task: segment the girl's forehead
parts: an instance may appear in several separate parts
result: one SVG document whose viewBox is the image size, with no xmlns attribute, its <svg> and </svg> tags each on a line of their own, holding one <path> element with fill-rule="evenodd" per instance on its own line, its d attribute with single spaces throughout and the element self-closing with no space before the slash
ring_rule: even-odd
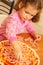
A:
<svg viewBox="0 0 43 65">
<path fill-rule="evenodd" d="M 35 15 L 40 11 L 36 9 L 33 5 L 27 4 L 27 7 L 26 5 L 25 10 L 33 15 Z"/>
</svg>

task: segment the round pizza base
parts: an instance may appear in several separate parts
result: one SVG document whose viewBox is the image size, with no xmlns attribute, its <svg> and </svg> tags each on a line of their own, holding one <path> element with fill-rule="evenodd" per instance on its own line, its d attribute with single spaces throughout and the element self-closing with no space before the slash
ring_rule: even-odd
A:
<svg viewBox="0 0 43 65">
<path fill-rule="evenodd" d="M 3 62 L 3 61 L 7 63 L 6 65 L 40 65 L 40 59 L 37 53 L 36 53 L 36 51 L 32 48 L 29 46 L 27 44 L 20 41 L 15 41 L 13 44 L 11 44 L 12 47 L 9 46 L 10 45 L 8 40 L 5 40 L 0 42 L 0 49 L 2 49 L 3 48 L 3 44 L 5 44 L 6 45 L 7 44 L 6 49 L 7 49 L 7 46 L 9 47 L 9 52 L 11 51 L 12 52 L 12 49 L 13 49 L 13 53 L 17 54 L 15 56 L 17 56 L 16 60 L 14 59 L 13 64 L 8 62 L 8 63 L 6 62 L 7 59 L 5 60 L 2 59 L 1 54 L 2 51 L 0 52 L 0 59 L 1 59 L 0 63 L 2 63 L 2 65 L 5 65 Z M 13 56 L 13 58 L 15 57 L 13 56 L 14 54 L 10 55 Z M 12 49 L 10 50 L 11 47 Z M 13 48 L 13 47 L 15 47 Z M 8 43 L 8 44 L 7 44 Z M 2 45 L 1 44 L 2 44 Z M 17 45 L 16 45 L 17 44 Z M 2 47 L 1 46 L 2 46 Z M 15 51 L 16 51 L 16 52 Z M 9 53 L 8 53 L 9 54 Z M 11 54 L 11 53 L 10 53 Z M 9 60 L 9 59 L 8 59 Z M 2 62 L 1 62 L 2 61 Z"/>
</svg>

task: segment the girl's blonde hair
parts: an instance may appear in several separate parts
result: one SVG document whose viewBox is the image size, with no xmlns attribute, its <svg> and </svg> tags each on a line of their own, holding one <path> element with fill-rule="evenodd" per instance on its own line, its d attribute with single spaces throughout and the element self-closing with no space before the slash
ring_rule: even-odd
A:
<svg viewBox="0 0 43 65">
<path fill-rule="evenodd" d="M 18 6 L 20 2 L 22 2 L 24 6 L 25 7 L 28 2 L 30 4 L 33 5 L 34 8 L 34 5 L 36 9 L 40 11 L 32 18 L 33 23 L 34 22 L 38 22 L 39 20 L 42 7 L 41 4 L 41 0 L 18 0 L 18 1 L 14 7 L 16 10 L 19 10 L 19 7 Z"/>
</svg>

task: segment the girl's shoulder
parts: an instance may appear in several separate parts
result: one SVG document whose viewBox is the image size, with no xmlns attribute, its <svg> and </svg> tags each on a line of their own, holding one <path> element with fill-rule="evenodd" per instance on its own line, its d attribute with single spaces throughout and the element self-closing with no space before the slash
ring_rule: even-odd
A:
<svg viewBox="0 0 43 65">
<path fill-rule="evenodd" d="M 9 15 L 12 16 L 16 17 L 18 14 L 16 10 L 13 10 L 11 14 Z"/>
</svg>

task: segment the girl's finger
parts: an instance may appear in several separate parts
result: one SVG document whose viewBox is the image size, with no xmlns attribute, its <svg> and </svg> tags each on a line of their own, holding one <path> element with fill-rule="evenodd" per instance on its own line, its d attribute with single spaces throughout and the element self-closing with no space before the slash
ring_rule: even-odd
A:
<svg viewBox="0 0 43 65">
<path fill-rule="evenodd" d="M 39 35 L 37 40 L 41 40 L 41 36 Z"/>
</svg>

